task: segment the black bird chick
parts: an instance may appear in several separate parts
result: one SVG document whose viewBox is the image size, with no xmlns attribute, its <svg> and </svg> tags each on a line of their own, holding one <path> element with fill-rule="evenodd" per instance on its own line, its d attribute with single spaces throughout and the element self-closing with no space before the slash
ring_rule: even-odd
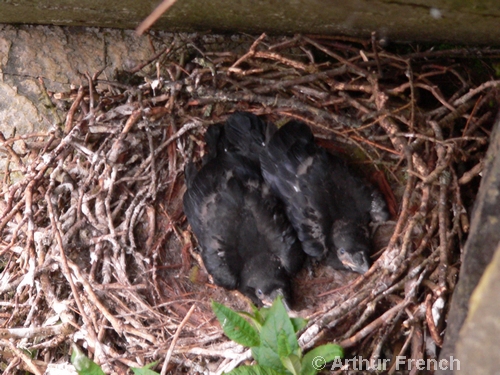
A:
<svg viewBox="0 0 500 375">
<path fill-rule="evenodd" d="M 236 153 L 249 159 L 253 162 L 259 165 L 259 171 L 260 169 L 260 156 L 265 149 L 266 134 L 268 128 L 268 124 L 255 115 L 247 112 L 236 112 L 227 119 L 225 128 L 226 144 L 229 148 L 229 151 Z"/>
<path fill-rule="evenodd" d="M 314 142 L 314 137 L 308 126 L 298 121 L 290 121 L 275 132 L 267 144 L 266 151 L 261 157 L 262 171 L 265 180 L 271 188 L 285 203 L 288 217 L 295 229 L 305 252 L 312 257 L 321 258 L 326 257 L 326 263 L 337 269 L 347 269 L 364 274 L 369 268 L 370 264 L 369 260 L 370 240 L 368 225 L 370 221 L 384 221 L 388 219 L 388 213 L 385 201 L 379 191 L 368 184 L 349 169 L 342 159 L 331 154 Z"/>
<path fill-rule="evenodd" d="M 265 141 L 262 131 L 266 125 L 253 115 L 237 113 L 228 119 L 226 126 L 211 126 L 207 131 L 205 139 L 210 151 L 204 159 L 202 168 L 197 172 L 192 166 L 186 169 L 187 190 L 183 199 L 185 214 L 200 245 L 202 258 L 205 266 L 216 284 L 231 290 L 237 289 L 247 296 L 257 305 L 271 303 L 277 295 L 283 295 L 285 302 L 291 303 L 291 290 L 290 279 L 302 266 L 305 258 L 294 230 L 287 218 L 281 203 L 265 184 L 261 175 L 259 159 L 255 155 L 256 149 L 263 148 L 262 144 L 246 144 L 242 141 L 246 136 L 247 142 Z M 244 137 L 238 138 L 238 142 L 233 141 L 234 131 L 241 131 Z"/>
</svg>

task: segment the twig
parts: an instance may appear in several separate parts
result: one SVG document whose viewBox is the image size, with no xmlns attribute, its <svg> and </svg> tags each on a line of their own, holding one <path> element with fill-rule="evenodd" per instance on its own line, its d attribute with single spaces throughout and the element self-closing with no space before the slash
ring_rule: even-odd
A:
<svg viewBox="0 0 500 375">
<path fill-rule="evenodd" d="M 461 105 L 465 103 L 474 96 L 488 88 L 495 87 L 499 87 L 500 85 L 500 80 L 496 81 L 489 81 L 482 84 L 476 88 L 471 90 L 466 94 L 460 98 L 454 101 L 453 104 L 455 106 Z"/>
<path fill-rule="evenodd" d="M 482 160 L 478 163 L 468 171 L 463 173 L 462 177 L 458 180 L 459 185 L 464 185 L 470 182 L 474 178 L 478 176 L 480 174 L 484 167 L 484 160 Z"/>
<path fill-rule="evenodd" d="M 80 105 L 83 99 L 85 92 L 83 86 L 80 86 L 78 90 L 77 96 L 76 98 L 72 104 L 66 116 L 65 126 L 64 129 L 64 133 L 67 134 L 70 132 L 73 126 L 73 121 L 74 115 L 77 109 Z"/>
<path fill-rule="evenodd" d="M 138 65 L 134 68 L 129 71 L 129 72 L 134 74 L 138 72 L 146 66 L 157 60 L 163 55 L 169 56 L 168 55 L 172 50 L 175 45 L 176 41 L 174 40 L 169 47 L 166 47 L 152 57 L 148 60 Z M 174 2 L 177 0 L 173 0 Z M 141 34 L 140 32 L 139 35 Z"/>
<path fill-rule="evenodd" d="M 55 213 L 52 202 L 51 197 L 53 186 L 52 184 L 47 191 L 46 198 L 48 205 L 49 214 L 53 232 L 56 238 L 59 249 L 59 254 L 61 261 L 62 270 L 71 288 L 73 296 L 78 307 L 84 322 L 87 327 L 87 331 L 90 337 L 88 344 L 97 351 L 98 357 L 100 357 L 100 350 L 95 331 L 93 330 L 91 321 L 87 314 L 79 295 L 80 295 L 74 284 L 64 249 L 61 235 L 58 227 L 57 226 Z"/>
<path fill-rule="evenodd" d="M 265 39 L 267 35 L 263 33 L 254 41 L 250 47 L 249 51 L 238 59 L 232 66 L 228 68 L 229 73 L 230 72 L 239 72 L 240 70 L 239 68 L 235 68 L 239 65 L 244 61 L 249 58 L 254 56 L 256 52 L 256 49 L 263 39 Z"/>
<path fill-rule="evenodd" d="M 19 155 L 16 153 L 10 145 L 11 142 L 7 142 L 2 132 L 0 132 L 0 145 L 4 147 L 7 151 L 10 156 L 13 160 L 19 167 L 23 173 L 26 173 L 27 169 Z"/>
<path fill-rule="evenodd" d="M 367 70 L 363 69 L 351 62 L 345 59 L 339 55 L 308 37 L 302 36 L 303 40 L 312 45 L 323 52 L 332 57 L 341 63 L 346 65 L 358 74 L 363 77 L 367 77 L 371 75 Z"/>
<path fill-rule="evenodd" d="M 5 328 L 0 329 L 0 338 L 33 338 L 35 337 L 40 339 L 48 336 L 57 335 L 67 335 L 72 331 L 72 327 L 68 323 L 64 323 L 53 326 L 40 327 L 22 328 Z"/>
<path fill-rule="evenodd" d="M 22 350 L 18 349 L 13 343 L 9 341 L 4 339 L 0 339 L 0 346 L 7 347 L 21 360 L 23 361 L 29 371 L 34 373 L 36 375 L 43 375 L 44 371 L 39 368 L 29 356 L 25 354 Z"/>
<path fill-rule="evenodd" d="M 194 311 L 196 304 L 193 304 L 189 310 L 184 318 L 179 325 L 174 335 L 171 343 L 166 355 L 166 357 L 162 367 L 161 374 L 162 375 L 166 375 L 168 365 L 176 343 L 182 330 L 182 329 L 187 322 Z"/>
<path fill-rule="evenodd" d="M 426 321 L 432 338 L 436 344 L 440 347 L 442 347 L 443 343 L 443 339 L 442 338 L 439 334 L 432 315 L 432 297 L 429 293 L 426 297 L 425 301 L 426 313 Z"/>
<path fill-rule="evenodd" d="M 219 375 L 224 374 L 229 372 L 235 368 L 242 362 L 250 359 L 252 355 L 251 349 L 248 349 L 247 351 L 240 355 L 239 356 L 217 370 L 216 375 Z"/>
<path fill-rule="evenodd" d="M 393 318 L 398 312 L 407 307 L 411 303 L 408 301 L 403 301 L 385 312 L 385 313 L 375 320 L 366 326 L 356 334 L 353 336 L 340 342 L 339 345 L 345 348 L 351 347 L 355 345 L 359 341 L 364 338 L 371 333 L 376 329 L 392 320 Z"/>
<path fill-rule="evenodd" d="M 136 29 L 136 34 L 141 35 L 148 29 L 160 18 L 162 14 L 166 12 L 171 6 L 175 4 L 176 0 L 163 0 L 155 9 Z"/>
</svg>

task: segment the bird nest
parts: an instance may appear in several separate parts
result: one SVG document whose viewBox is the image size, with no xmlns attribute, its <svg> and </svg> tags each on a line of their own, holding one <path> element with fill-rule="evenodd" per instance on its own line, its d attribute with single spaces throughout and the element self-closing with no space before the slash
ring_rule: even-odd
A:
<svg viewBox="0 0 500 375">
<path fill-rule="evenodd" d="M 46 93 L 55 114 L 64 112 L 65 120 L 46 133 L 15 135 L 1 141 L 5 162 L 1 204 L 0 346 L 3 369 L 21 368 L 38 375 L 49 369 L 63 368 L 68 363 L 71 343 L 75 343 L 108 372 L 125 373 L 128 366 L 138 367 L 159 359 L 162 372 L 222 373 L 251 358 L 248 350 L 226 339 L 210 308 L 211 298 L 237 309 L 249 308 L 241 295 L 213 286 L 201 263 L 196 243 L 182 212 L 183 168 L 191 160 L 199 160 L 204 151 L 202 136 L 207 127 L 223 120 L 236 110 L 249 111 L 273 121 L 294 117 L 310 125 L 321 145 L 342 153 L 380 187 L 391 207 L 393 220 L 377 228 L 373 265 L 365 275 L 318 268 L 300 273 L 294 281 L 298 315 L 310 319 L 298 338 L 305 350 L 325 342 L 337 342 L 346 349 L 346 357 L 360 356 L 369 360 L 392 359 L 384 371 L 395 372 L 394 358 L 400 354 L 413 359 L 438 357 L 449 303 L 460 267 L 460 256 L 469 226 L 468 222 L 499 97 L 499 81 L 490 80 L 494 73 L 489 59 L 495 51 L 477 50 L 411 51 L 409 46 L 396 46 L 397 51 L 384 50 L 374 36 L 370 41 L 314 36 L 271 38 L 263 35 L 255 39 L 246 36 L 247 49 L 240 53 L 198 46 L 196 37 L 180 37 L 132 72 L 128 83 L 109 81 L 88 75 L 85 83 L 71 93 Z"/>
</svg>

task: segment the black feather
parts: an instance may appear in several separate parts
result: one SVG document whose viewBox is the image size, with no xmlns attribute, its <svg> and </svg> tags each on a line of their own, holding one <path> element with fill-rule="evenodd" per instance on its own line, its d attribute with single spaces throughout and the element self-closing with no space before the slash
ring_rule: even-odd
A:
<svg viewBox="0 0 500 375">
<path fill-rule="evenodd" d="M 226 126 L 207 131 L 209 135 L 206 139 L 209 149 L 214 149 L 215 153 L 209 152 L 200 171 L 193 177 L 184 196 L 184 208 L 186 216 L 199 243 L 202 250 L 201 254 L 206 268 L 213 278 L 215 283 L 228 289 L 238 289 L 257 303 L 272 301 L 276 294 L 283 294 L 285 299 L 290 303 L 291 297 L 290 277 L 301 268 L 305 258 L 294 230 L 287 218 L 281 202 L 272 194 L 261 176 L 259 158 L 254 153 L 263 149 L 263 145 L 245 145 L 245 142 L 256 142 L 264 139 L 265 124 L 252 115 L 240 113 L 229 118 Z M 242 129 L 238 128 L 238 123 L 242 123 Z M 229 142 L 228 133 L 232 138 Z"/>
<path fill-rule="evenodd" d="M 262 175 L 275 194 L 285 203 L 288 217 L 296 230 L 304 251 L 310 256 L 319 258 L 326 257 L 326 262 L 335 268 L 346 268 L 363 274 L 369 267 L 368 257 L 370 246 L 368 226 L 371 219 L 382 221 L 388 217 L 386 204 L 379 192 L 350 170 L 342 159 L 329 153 L 324 149 L 315 144 L 313 135 L 308 126 L 298 121 L 291 121 L 275 132 L 267 144 L 266 152 L 261 154 Z"/>
<path fill-rule="evenodd" d="M 265 145 L 265 139 L 267 124 L 255 115 L 247 112 L 237 112 L 230 116 L 227 120 L 225 128 L 225 135 L 230 146 L 230 151 L 246 157 L 254 162 L 259 163 L 260 154 L 263 152 Z"/>
</svg>

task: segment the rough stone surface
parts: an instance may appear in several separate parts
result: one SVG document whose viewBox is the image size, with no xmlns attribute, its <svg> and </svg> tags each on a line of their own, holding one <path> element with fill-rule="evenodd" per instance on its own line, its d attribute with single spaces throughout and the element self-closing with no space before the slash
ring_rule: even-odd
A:
<svg viewBox="0 0 500 375">
<path fill-rule="evenodd" d="M 183 53 L 198 53 L 195 48 L 215 50 L 230 49 L 239 52 L 247 49 L 252 41 L 253 37 L 239 36 L 229 38 L 218 35 L 208 35 L 176 34 L 156 32 L 148 36 L 137 36 L 133 30 L 102 29 L 82 27 L 34 26 L 20 26 L 0 25 L 0 131 L 8 139 L 14 132 L 18 135 L 36 132 L 44 132 L 65 119 L 59 117 L 64 114 L 49 105 L 48 98 L 44 95 L 40 81 L 49 93 L 69 93 L 73 85 L 77 87 L 82 83 L 87 86 L 86 72 L 91 76 L 103 69 L 100 79 L 115 80 L 118 72 L 125 72 L 152 59 L 160 50 L 171 45 L 175 37 L 192 44 L 189 50 L 174 50 L 169 58 L 178 60 Z M 155 78 L 156 74 L 155 64 L 151 64 L 142 69 L 140 74 Z M 4 166 L 5 158 L 0 158 L 0 171 Z M 23 146 L 16 142 L 13 147 L 18 150 Z"/>
<path fill-rule="evenodd" d="M 258 0 L 249 1 L 219 0 L 204 1 L 194 0 L 178 0 L 155 26 L 158 30 L 228 32 L 243 31 L 253 33 L 266 32 L 280 34 L 289 33 L 342 34 L 366 37 L 376 30 L 381 36 L 400 41 L 422 41 L 479 44 L 497 44 L 500 39 L 500 29 L 498 25 L 500 14 L 500 2 L 493 0 L 463 1 L 453 0 L 356 0 L 346 1 L 312 0 L 305 1 L 293 0 L 280 1 Z M 118 2 L 89 0 L 74 1 L 60 0 L 2 0 L 0 23 L 26 23 L 124 28 L 133 29 L 155 8 L 160 0 L 123 0 Z"/>
<path fill-rule="evenodd" d="M 69 28 L 38 26 L 26 26 L 22 27 L 4 26 L 0 28 L 0 97 L 0 129 L 6 137 L 11 135 L 15 127 L 18 135 L 47 128 L 54 124 L 53 115 L 44 104 L 39 79 L 42 79 L 47 90 L 54 92 L 68 92 L 72 84 L 77 85 L 85 79 L 84 73 L 93 74 L 105 68 L 102 77 L 112 78 L 118 70 L 128 69 L 150 58 L 154 53 L 146 37 L 137 37 L 132 31 L 112 30 L 102 30 L 87 28 Z"/>
<path fill-rule="evenodd" d="M 470 324 L 468 329 L 458 336 L 468 314 L 471 295 L 478 284 L 486 268 L 490 263 L 500 242 L 499 220 L 500 204 L 500 113 L 491 136 L 481 183 L 472 217 L 470 232 L 465 248 L 458 283 L 452 298 L 443 348 L 440 355 L 440 359 L 457 358 L 456 352 L 457 340 L 460 345 L 464 345 L 470 341 L 477 343 L 477 337 L 470 336 L 475 332 L 470 327 L 477 323 L 477 318 L 500 321 L 500 310 L 494 308 L 498 301 L 498 288 L 496 292 L 496 298 L 490 298 L 476 304 L 473 310 L 475 318 Z M 484 355 L 497 363 L 497 372 L 500 368 L 497 353 L 500 341 L 498 335 L 492 335 L 480 344 Z M 447 375 L 455 373 L 448 367 L 436 371 L 437 375 Z M 487 277 L 494 279 L 500 277 L 500 271 L 492 269 Z M 478 366 L 475 373 L 494 374 Z M 474 352 L 469 355 L 474 355 L 479 352 Z"/>
<path fill-rule="evenodd" d="M 67 28 L 47 26 L 22 26 L 18 27 L 3 25 L 0 29 L 0 131 L 7 139 L 14 134 L 22 135 L 40 132 L 44 133 L 65 120 L 61 118 L 62 112 L 53 107 L 42 89 L 41 80 L 48 93 L 70 92 L 72 85 L 77 86 L 86 81 L 85 73 L 92 75 L 104 69 L 100 78 L 113 79 L 119 70 L 129 70 L 139 64 L 149 60 L 155 53 L 148 37 L 138 37 L 131 31 L 89 28 Z M 14 149 L 22 155 L 24 146 L 20 141 L 13 144 Z M 7 158 L 0 158 L 0 170 L 4 169 Z M 172 36 L 165 33 L 164 39 L 166 43 Z"/>
<path fill-rule="evenodd" d="M 11 136 L 14 126 L 16 127 L 16 132 L 20 134 L 26 134 L 34 131 L 36 125 L 41 123 L 41 119 L 34 104 L 25 97 L 19 94 L 14 88 L 7 84 L 0 82 L 0 131 L 7 137 Z"/>
</svg>

